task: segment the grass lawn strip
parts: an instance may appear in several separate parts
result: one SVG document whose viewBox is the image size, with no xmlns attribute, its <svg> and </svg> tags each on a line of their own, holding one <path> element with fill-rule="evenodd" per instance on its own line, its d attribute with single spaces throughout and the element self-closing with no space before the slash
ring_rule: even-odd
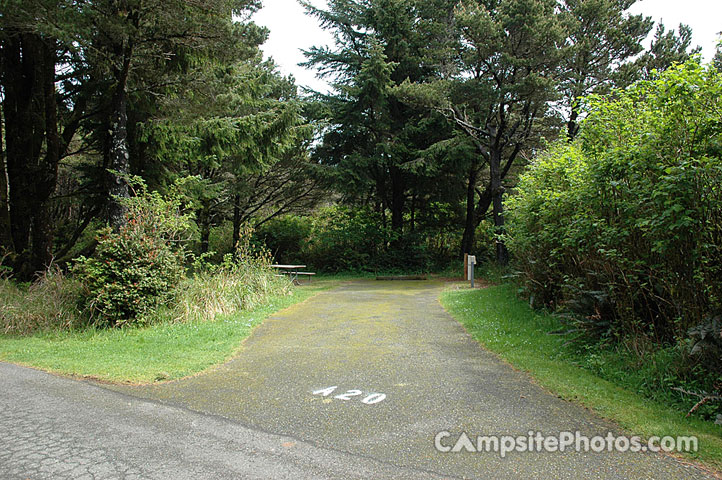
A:
<svg viewBox="0 0 722 480">
<path fill-rule="evenodd" d="M 565 339 L 548 333 L 560 329 L 560 321 L 551 315 L 535 312 L 524 302 L 516 297 L 514 286 L 503 285 L 473 290 L 456 285 L 442 293 L 441 301 L 446 310 L 459 321 L 476 340 L 489 350 L 496 353 L 515 367 L 532 375 L 540 385 L 562 398 L 584 405 L 604 417 L 614 421 L 630 433 L 648 438 L 652 436 L 697 436 L 699 440 L 699 453 L 684 454 L 683 458 L 692 459 L 718 471 L 722 469 L 722 427 L 696 418 L 685 418 L 684 413 L 662 404 L 647 399 L 607 381 L 576 365 L 562 353 Z"/>
<path fill-rule="evenodd" d="M 270 302 L 255 309 L 217 316 L 215 320 L 208 322 L 162 323 L 142 328 L 106 329 L 91 329 L 67 332 L 46 332 L 28 336 L 0 335 L 0 360 L 19 364 L 60 374 L 94 379 L 105 382 L 138 384 L 177 379 L 196 374 L 213 366 L 224 363 L 236 353 L 242 342 L 254 328 L 270 315 L 334 286 L 337 282 L 325 280 L 309 286 L 294 289 L 292 295 L 273 297 Z"/>
</svg>

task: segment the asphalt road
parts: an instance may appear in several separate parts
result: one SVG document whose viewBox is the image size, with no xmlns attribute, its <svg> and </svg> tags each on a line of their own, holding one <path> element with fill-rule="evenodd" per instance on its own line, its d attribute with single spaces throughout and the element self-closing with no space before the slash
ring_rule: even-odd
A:
<svg viewBox="0 0 722 480">
<path fill-rule="evenodd" d="M 589 437 L 618 431 L 616 427 L 583 409 L 554 397 L 483 349 L 440 306 L 437 299 L 442 285 L 430 282 L 367 282 L 352 282 L 276 314 L 255 330 L 236 359 L 204 374 L 174 382 L 137 387 L 97 386 L 0 363 L 0 446 L 0 478 L 399 478 L 680 479 L 709 478 L 703 471 L 661 454 L 620 452 L 513 452 L 502 458 L 497 452 L 439 452 L 433 442 L 439 432 L 448 432 L 441 442 L 448 449 L 461 434 L 526 436 L 531 431 L 552 435 L 577 431 Z"/>
</svg>

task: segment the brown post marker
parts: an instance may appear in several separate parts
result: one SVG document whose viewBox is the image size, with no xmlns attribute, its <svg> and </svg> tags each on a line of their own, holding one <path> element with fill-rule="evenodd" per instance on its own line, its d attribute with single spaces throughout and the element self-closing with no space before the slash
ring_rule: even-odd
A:
<svg viewBox="0 0 722 480">
<path fill-rule="evenodd" d="M 465 281 L 468 281 L 469 279 L 468 257 L 470 255 L 467 253 L 464 254 L 463 273 L 463 277 Z"/>
</svg>

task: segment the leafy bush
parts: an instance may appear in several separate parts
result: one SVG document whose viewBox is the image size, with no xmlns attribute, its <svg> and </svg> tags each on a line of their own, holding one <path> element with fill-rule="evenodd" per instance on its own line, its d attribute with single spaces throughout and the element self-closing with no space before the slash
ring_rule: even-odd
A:
<svg viewBox="0 0 722 480">
<path fill-rule="evenodd" d="M 320 209 L 310 216 L 285 215 L 264 223 L 256 233 L 256 239 L 272 252 L 277 263 L 304 263 L 315 269 L 328 272 L 396 272 L 403 273 L 418 272 L 447 267 L 458 255 L 458 240 L 459 232 L 443 225 L 432 228 L 416 220 L 412 231 L 406 224 L 402 240 L 384 221 L 379 213 L 366 207 L 334 205 Z M 437 205 L 432 208 L 437 216 L 449 212 Z"/>
<path fill-rule="evenodd" d="M 508 238 L 525 287 L 537 302 L 553 306 L 566 305 L 577 312 L 580 327 L 613 338 L 634 338 L 642 342 L 675 344 L 689 329 L 722 310 L 722 79 L 721 73 L 692 61 L 663 73 L 658 80 L 643 82 L 607 97 L 593 97 L 587 100 L 589 114 L 579 141 L 573 144 L 559 143 L 538 158 L 522 177 L 516 196 L 510 202 Z"/>
<path fill-rule="evenodd" d="M 64 330 L 80 326 L 87 321 L 81 309 L 82 288 L 79 282 L 65 276 L 58 269 L 51 269 L 43 274 L 35 283 L 25 286 L 18 285 L 8 278 L 0 278 L 0 332 L 7 334 L 28 334 L 39 331 L 52 330 Z"/>
<path fill-rule="evenodd" d="M 312 224 L 312 218 L 293 215 L 286 215 L 275 218 L 261 225 L 257 230 L 256 235 L 266 246 L 273 254 L 274 258 L 280 263 L 294 263 L 304 261 L 302 252 L 311 232 Z"/>
<path fill-rule="evenodd" d="M 165 199 L 156 193 L 148 193 L 142 190 L 140 194 L 127 201 L 126 225 L 116 233 L 107 228 L 101 231 L 98 237 L 98 245 L 92 258 L 78 257 L 73 269 L 74 273 L 84 286 L 85 305 L 97 323 L 102 326 L 114 326 L 143 323 L 148 320 L 143 316 L 158 304 L 168 299 L 172 289 L 184 275 L 185 256 L 182 235 L 189 227 L 190 217 L 181 213 L 178 199 Z"/>
<path fill-rule="evenodd" d="M 388 243 L 391 237 L 389 230 L 380 226 L 371 212 L 364 209 L 353 209 L 337 206 L 322 208 L 312 220 L 311 230 L 305 250 L 301 253 L 314 267 L 320 270 L 335 272 L 344 271 L 359 271 L 364 268 L 373 268 L 380 253 Z"/>
</svg>

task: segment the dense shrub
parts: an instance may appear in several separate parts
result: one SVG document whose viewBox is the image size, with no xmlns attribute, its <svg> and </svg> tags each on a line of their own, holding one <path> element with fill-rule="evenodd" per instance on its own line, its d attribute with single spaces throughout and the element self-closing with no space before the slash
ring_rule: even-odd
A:
<svg viewBox="0 0 722 480">
<path fill-rule="evenodd" d="M 303 263 L 314 269 L 329 272 L 396 272 L 403 273 L 420 272 L 446 268 L 458 254 L 458 242 L 459 232 L 444 225 L 429 226 L 418 220 L 412 223 L 409 215 L 405 220 L 403 236 L 394 232 L 386 219 L 379 213 L 366 207 L 335 205 L 321 208 L 309 216 L 285 215 L 266 222 L 258 228 L 255 238 L 268 249 L 278 263 Z M 431 209 L 441 215 L 445 214 L 438 205 Z"/>
<path fill-rule="evenodd" d="M 691 328 L 704 323 L 722 309 L 722 74 L 692 61 L 663 73 L 658 80 L 641 83 L 607 97 L 588 98 L 588 113 L 579 142 L 558 144 L 537 159 L 521 179 L 517 194 L 509 203 L 509 239 L 524 285 L 537 304 L 562 305 L 576 313 L 577 325 L 602 336 L 673 345 L 684 337 Z"/>
<path fill-rule="evenodd" d="M 263 224 L 257 229 L 256 234 L 257 238 L 264 244 L 273 255 L 277 262 L 282 263 L 294 263 L 306 261 L 303 257 L 302 252 L 310 235 L 312 226 L 312 221 L 310 217 L 305 217 L 294 215 L 287 215 L 275 218 Z"/>
<path fill-rule="evenodd" d="M 391 239 L 390 229 L 384 229 L 370 211 L 362 209 L 355 209 L 339 206 L 322 208 L 312 219 L 311 230 L 306 246 L 302 253 L 309 263 L 319 270 L 335 272 L 344 271 L 358 271 L 364 268 L 373 268 L 379 255 Z"/>
<path fill-rule="evenodd" d="M 105 229 L 100 232 L 96 251 L 91 258 L 79 257 L 73 269 L 76 277 L 84 285 L 86 306 L 97 324 L 107 326 L 144 323 L 148 319 L 144 316 L 157 305 L 170 297 L 172 287 L 183 277 L 185 256 L 183 247 L 182 236 L 189 226 L 189 217 L 180 213 L 179 202 L 174 199 L 164 199 L 158 193 L 143 193 L 127 201 L 126 225 L 117 232 Z"/>
</svg>

